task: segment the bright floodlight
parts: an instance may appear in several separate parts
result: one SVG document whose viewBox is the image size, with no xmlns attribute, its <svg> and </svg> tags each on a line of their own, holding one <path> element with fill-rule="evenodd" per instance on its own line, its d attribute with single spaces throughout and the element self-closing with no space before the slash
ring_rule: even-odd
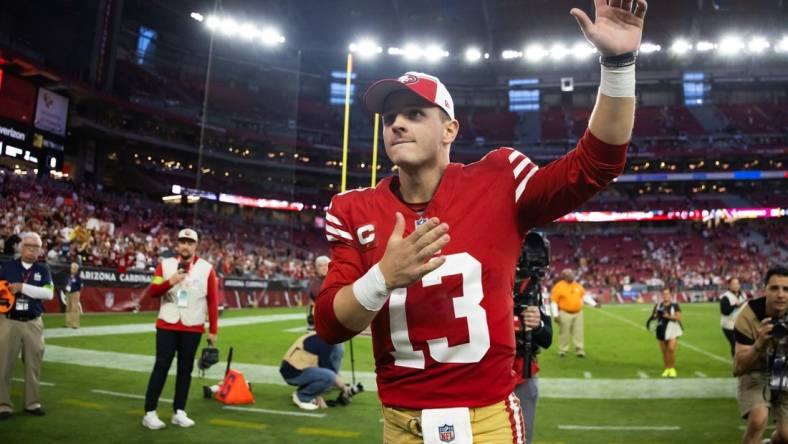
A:
<svg viewBox="0 0 788 444">
<path fill-rule="evenodd" d="M 687 53 L 692 50 L 692 45 L 683 39 L 676 39 L 673 43 L 670 49 L 671 52 L 678 55 L 683 55 Z"/>
<path fill-rule="evenodd" d="M 719 42 L 718 49 L 719 53 L 723 55 L 730 56 L 738 54 L 745 46 L 743 42 L 740 38 L 736 37 L 725 37 Z"/>
<path fill-rule="evenodd" d="M 549 51 L 550 56 L 553 60 L 558 61 L 564 60 L 570 53 L 570 50 L 564 45 L 559 43 L 555 43 L 557 44 L 552 45 Z"/>
<path fill-rule="evenodd" d="M 422 54 L 421 49 L 417 45 L 413 44 L 407 44 L 403 49 L 402 54 L 405 59 L 410 60 L 414 60 L 419 58 Z"/>
<path fill-rule="evenodd" d="M 349 47 L 349 50 L 363 57 L 372 57 L 378 54 L 382 53 L 382 49 L 377 43 L 370 39 L 362 39 L 357 42 L 351 43 Z"/>
<path fill-rule="evenodd" d="M 526 48 L 525 53 L 525 57 L 528 61 L 535 62 L 539 62 L 543 60 L 549 53 L 539 44 L 533 44 Z"/>
<path fill-rule="evenodd" d="M 775 51 L 779 52 L 788 53 L 788 36 L 784 36 L 775 46 Z"/>
<path fill-rule="evenodd" d="M 260 38 L 262 43 L 267 46 L 271 46 L 276 44 L 280 44 L 285 42 L 285 37 L 281 35 L 277 29 L 270 27 L 263 30 L 260 34 Z"/>
<path fill-rule="evenodd" d="M 585 59 L 592 55 L 596 50 L 593 46 L 586 42 L 577 42 L 572 48 L 572 54 L 576 59 L 580 60 Z"/>
<path fill-rule="evenodd" d="M 477 48 L 471 47 L 473 48 L 468 48 L 465 52 L 465 60 L 472 63 L 475 62 L 479 61 L 481 59 L 482 55 L 481 51 Z"/>
<path fill-rule="evenodd" d="M 258 30 L 250 23 L 245 23 L 241 25 L 238 32 L 241 37 L 247 40 L 252 40 L 258 35 Z"/>
<path fill-rule="evenodd" d="M 699 41 L 696 45 L 696 50 L 699 52 L 707 52 L 713 50 L 716 46 L 714 43 L 706 41 Z"/>
<path fill-rule="evenodd" d="M 218 31 L 228 36 L 237 36 L 248 41 L 258 41 L 267 46 L 284 43 L 285 39 L 277 29 L 270 27 L 261 30 L 252 23 L 244 23 L 239 25 L 236 21 L 228 17 L 208 16 L 205 20 L 206 27 L 212 31 Z M 198 20 L 194 15 L 198 13 L 193 13 L 192 18 Z"/>
<path fill-rule="evenodd" d="M 191 18 L 197 21 L 202 22 L 203 22 L 204 18 L 203 15 L 197 12 L 192 12 L 190 15 Z"/>
<path fill-rule="evenodd" d="M 425 59 L 430 62 L 435 62 L 441 59 L 441 58 L 448 57 L 449 53 L 436 45 L 430 45 L 426 47 L 422 54 Z"/>
<path fill-rule="evenodd" d="M 752 38 L 748 45 L 749 52 L 754 53 L 761 53 L 768 49 L 770 46 L 769 42 L 765 38 L 758 36 Z"/>
<path fill-rule="evenodd" d="M 648 42 L 644 42 L 646 43 L 642 43 L 639 52 L 643 54 L 647 54 L 661 51 L 662 48 L 661 45 L 655 44 Z"/>
<path fill-rule="evenodd" d="M 238 30 L 238 25 L 236 21 L 231 18 L 225 18 L 221 20 L 219 28 L 220 31 L 230 36 L 234 35 Z"/>
<path fill-rule="evenodd" d="M 506 50 L 502 51 L 502 58 L 506 60 L 522 57 L 523 53 L 518 51 L 512 50 Z"/>
<path fill-rule="evenodd" d="M 221 21 L 218 17 L 214 16 L 209 16 L 205 22 L 207 27 L 211 30 L 216 30 L 219 26 L 221 22 Z"/>
</svg>

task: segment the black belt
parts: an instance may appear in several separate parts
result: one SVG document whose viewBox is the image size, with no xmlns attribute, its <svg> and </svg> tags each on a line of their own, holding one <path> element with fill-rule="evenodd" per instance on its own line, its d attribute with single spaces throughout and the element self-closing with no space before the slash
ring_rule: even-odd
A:
<svg viewBox="0 0 788 444">
<path fill-rule="evenodd" d="M 39 318 L 40 316 L 41 315 L 31 316 L 25 316 L 16 314 L 7 313 L 6 318 L 17 321 L 24 322 L 31 321 Z"/>
</svg>

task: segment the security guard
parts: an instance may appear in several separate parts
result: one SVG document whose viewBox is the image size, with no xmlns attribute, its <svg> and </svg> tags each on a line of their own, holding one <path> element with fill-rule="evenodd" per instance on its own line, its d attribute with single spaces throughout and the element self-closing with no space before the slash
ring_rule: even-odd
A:
<svg viewBox="0 0 788 444">
<path fill-rule="evenodd" d="M 21 240 L 21 258 L 4 263 L 0 272 L 0 280 L 9 281 L 11 292 L 16 296 L 13 308 L 4 316 L 0 316 L 0 420 L 10 419 L 14 413 L 10 397 L 10 386 L 17 358 L 21 348 L 25 371 L 25 412 L 37 416 L 45 416 L 40 401 L 40 377 L 44 348 L 42 313 L 44 300 L 51 300 L 54 294 L 50 269 L 46 264 L 37 262 L 42 246 L 42 240 L 38 234 L 31 232 L 20 234 Z"/>
</svg>

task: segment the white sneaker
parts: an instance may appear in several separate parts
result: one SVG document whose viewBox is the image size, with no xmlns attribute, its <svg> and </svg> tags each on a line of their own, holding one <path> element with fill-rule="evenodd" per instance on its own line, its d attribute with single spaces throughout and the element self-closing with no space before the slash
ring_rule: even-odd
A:
<svg viewBox="0 0 788 444">
<path fill-rule="evenodd" d="M 292 399 L 295 405 L 304 410 L 315 410 L 319 408 L 317 404 L 314 399 L 308 402 L 304 402 L 299 399 L 297 392 L 293 392 Z"/>
<path fill-rule="evenodd" d="M 144 416 L 142 421 L 142 425 L 147 428 L 153 430 L 158 430 L 166 427 L 166 424 L 162 421 L 159 418 L 156 411 L 148 411 Z"/>
<path fill-rule="evenodd" d="M 173 415 L 171 420 L 172 424 L 178 425 L 182 427 L 191 427 L 195 425 L 195 422 L 189 418 L 184 410 L 177 410 L 175 414 Z"/>
</svg>

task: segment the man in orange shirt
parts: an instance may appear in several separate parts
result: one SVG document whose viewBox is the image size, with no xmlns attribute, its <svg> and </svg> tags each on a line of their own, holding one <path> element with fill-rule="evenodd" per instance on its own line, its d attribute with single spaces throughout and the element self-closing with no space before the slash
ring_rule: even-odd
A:
<svg viewBox="0 0 788 444">
<path fill-rule="evenodd" d="M 551 292 L 551 299 L 558 307 L 558 313 L 556 320 L 559 326 L 559 356 L 564 357 L 570 347 L 569 340 L 571 335 L 575 348 L 577 357 L 585 357 L 583 323 L 583 298 L 585 291 L 581 284 L 575 281 L 572 269 L 564 269 L 561 274 L 561 279 L 556 283 Z"/>
</svg>

